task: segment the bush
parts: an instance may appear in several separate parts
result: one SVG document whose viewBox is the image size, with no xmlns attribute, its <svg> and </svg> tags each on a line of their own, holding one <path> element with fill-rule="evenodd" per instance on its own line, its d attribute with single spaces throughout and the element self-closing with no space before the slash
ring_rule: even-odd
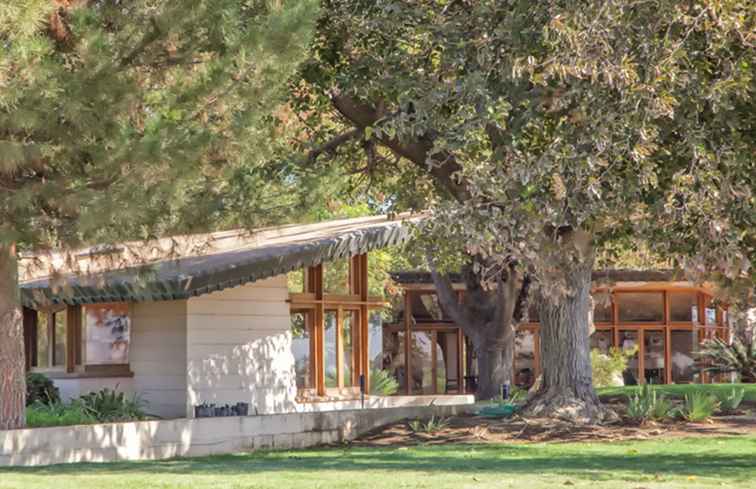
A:
<svg viewBox="0 0 756 489">
<path fill-rule="evenodd" d="M 118 421 L 141 420 L 147 418 L 143 410 L 144 402 L 135 396 L 130 398 L 126 397 L 125 393 L 105 388 L 102 390 L 83 395 L 73 403 L 80 404 L 86 412 L 94 417 L 99 421 Z"/>
<path fill-rule="evenodd" d="M 742 383 L 756 383 L 756 332 L 740 332 L 734 336 L 732 343 L 728 343 L 718 338 L 707 340 L 696 354 L 698 362 L 706 371 L 717 374 L 737 373 Z"/>
<path fill-rule="evenodd" d="M 745 393 L 745 388 L 734 388 L 729 392 L 717 392 L 717 399 L 720 406 L 720 410 L 724 413 L 735 413 L 743 400 Z"/>
<path fill-rule="evenodd" d="M 628 396 L 628 401 L 627 416 L 634 420 L 642 423 L 650 419 L 657 420 L 665 419 L 671 415 L 672 408 L 672 404 L 663 394 L 659 395 L 653 387 L 648 384 L 644 384 L 636 394 L 632 396 Z"/>
<path fill-rule="evenodd" d="M 709 419 L 719 407 L 719 403 L 715 397 L 704 392 L 694 392 L 685 395 L 685 400 L 683 406 L 680 411 L 681 416 L 688 421 L 693 422 L 700 422 Z"/>
<path fill-rule="evenodd" d="M 385 370 L 376 369 L 372 369 L 370 373 L 370 394 L 378 396 L 389 396 L 395 394 L 399 388 L 399 383 L 391 374 L 391 373 Z"/>
<path fill-rule="evenodd" d="M 79 404 L 75 403 L 67 405 L 59 402 L 47 404 L 42 402 L 38 402 L 26 408 L 26 421 L 28 427 L 42 427 L 63 426 L 98 423 L 97 419 L 85 410 Z"/>
<path fill-rule="evenodd" d="M 610 387 L 623 385 L 622 378 L 622 373 L 626 370 L 628 361 L 635 353 L 635 350 L 624 351 L 619 348 L 613 347 L 609 349 L 609 354 L 604 353 L 597 349 L 591 350 L 591 360 L 593 381 L 594 387 Z"/>
<path fill-rule="evenodd" d="M 60 403 L 60 397 L 58 388 L 54 385 L 53 381 L 42 374 L 29 372 L 26 376 L 26 406 L 31 406 L 39 403 L 50 404 L 56 404 Z"/>
<path fill-rule="evenodd" d="M 414 420 L 409 423 L 410 430 L 414 433 L 420 433 L 433 434 L 446 428 L 449 424 L 447 419 L 442 417 L 438 418 L 432 416 L 427 422 L 423 422 L 420 420 Z"/>
</svg>

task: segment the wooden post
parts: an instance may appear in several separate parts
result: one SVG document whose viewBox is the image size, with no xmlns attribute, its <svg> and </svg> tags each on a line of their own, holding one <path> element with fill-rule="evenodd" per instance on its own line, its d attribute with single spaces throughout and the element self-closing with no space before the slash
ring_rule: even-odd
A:
<svg viewBox="0 0 756 489">
<path fill-rule="evenodd" d="M 639 384 L 646 384 L 645 375 L 645 336 L 643 328 L 639 328 L 637 332 L 639 349 L 638 352 L 638 360 L 639 380 Z"/>
<path fill-rule="evenodd" d="M 411 395 L 411 381 L 410 383 L 411 375 L 411 350 L 410 346 L 411 338 L 411 291 L 405 289 L 405 302 L 404 315 L 405 337 L 405 384 L 406 382 L 405 391 L 407 395 Z"/>
<path fill-rule="evenodd" d="M 23 307 L 23 324 L 25 349 L 25 367 L 28 372 L 33 366 L 36 366 L 37 344 L 37 311 L 29 308 Z"/>
<path fill-rule="evenodd" d="M 369 317 L 370 311 L 365 303 L 368 299 L 368 254 L 363 254 L 356 257 L 356 264 L 360 270 L 359 275 L 359 288 L 360 300 L 364 303 L 360 305 L 359 318 L 359 332 L 360 352 L 359 356 L 360 372 L 364 376 L 366 393 L 370 393 L 369 332 Z"/>
<path fill-rule="evenodd" d="M 325 388 L 324 357 L 324 343 L 325 313 L 323 301 L 323 268 L 321 264 L 310 268 L 307 275 L 308 291 L 315 294 L 316 303 L 314 308 L 313 331 L 313 339 L 315 342 L 315 355 L 312 360 L 315 379 L 315 387 L 318 395 L 323 397 L 326 393 Z"/>
<path fill-rule="evenodd" d="M 340 389 L 344 387 L 344 355 L 343 332 L 344 312 L 340 305 L 336 310 L 336 359 L 337 381 L 337 387 Z"/>
<path fill-rule="evenodd" d="M 664 299 L 664 319 L 665 323 L 664 330 L 665 337 L 664 350 L 664 367 L 665 365 L 664 374 L 665 372 L 664 380 L 665 384 L 671 384 L 673 381 L 672 377 L 671 350 L 671 325 L 669 292 L 665 290 L 663 295 Z"/>
<path fill-rule="evenodd" d="M 619 340 L 619 326 L 617 298 L 615 293 L 612 291 L 611 298 L 612 321 L 613 346 L 620 349 Z"/>
<path fill-rule="evenodd" d="M 437 331 L 430 331 L 431 347 L 431 360 L 432 390 L 434 394 L 438 394 L 437 371 L 437 357 L 438 335 Z"/>
<path fill-rule="evenodd" d="M 464 336 L 460 327 L 457 330 L 457 349 L 458 367 L 457 390 L 459 394 L 463 394 L 465 392 L 464 385 L 465 368 L 464 345 Z"/>
<path fill-rule="evenodd" d="M 70 373 L 74 372 L 76 363 L 76 346 L 79 335 L 77 333 L 78 316 L 77 312 L 81 309 L 77 306 L 68 306 L 65 311 L 66 315 L 66 347 L 65 366 L 66 372 Z"/>
</svg>

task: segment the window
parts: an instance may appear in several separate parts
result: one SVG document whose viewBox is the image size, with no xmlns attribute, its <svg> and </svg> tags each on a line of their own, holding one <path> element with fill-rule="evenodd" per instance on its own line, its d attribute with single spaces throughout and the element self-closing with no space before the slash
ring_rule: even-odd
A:
<svg viewBox="0 0 756 489">
<path fill-rule="evenodd" d="M 612 311 L 611 296 L 607 293 L 597 293 L 593 295 L 594 307 L 593 319 L 594 323 L 601 322 L 613 322 Z"/>
<path fill-rule="evenodd" d="M 670 316 L 670 322 L 696 322 L 698 317 L 697 310 L 697 294 L 694 292 L 669 292 Z"/>
<path fill-rule="evenodd" d="M 324 267 L 323 288 L 325 293 L 346 295 L 351 293 L 350 283 L 350 259 L 346 258 L 327 263 Z"/>
<path fill-rule="evenodd" d="M 313 346 L 312 337 L 312 312 L 308 311 L 298 311 L 292 313 L 291 318 L 292 346 L 292 352 L 294 356 L 295 364 L 295 369 L 296 385 L 298 389 L 310 389 L 314 388 L 314 372 L 312 366 L 312 350 Z"/>
<path fill-rule="evenodd" d="M 66 323 L 65 310 L 52 312 L 37 311 L 36 336 L 36 358 L 32 358 L 31 366 L 44 369 L 65 366 L 66 352 Z"/>
<path fill-rule="evenodd" d="M 617 294 L 618 307 L 619 311 L 619 321 L 624 322 L 662 322 L 664 318 L 664 313 L 663 294 L 655 292 L 635 292 L 631 293 L 621 293 Z"/>
<path fill-rule="evenodd" d="M 128 364 L 128 358 L 131 326 L 128 311 L 128 304 L 122 303 L 84 305 L 84 320 L 86 344 L 86 364 L 91 365 L 111 365 Z"/>
</svg>

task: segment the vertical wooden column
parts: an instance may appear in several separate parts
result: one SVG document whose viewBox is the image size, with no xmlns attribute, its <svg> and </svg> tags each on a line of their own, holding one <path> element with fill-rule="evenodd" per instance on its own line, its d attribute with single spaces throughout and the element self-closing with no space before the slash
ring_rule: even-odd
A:
<svg viewBox="0 0 756 489">
<path fill-rule="evenodd" d="M 28 371 L 37 364 L 36 358 L 37 356 L 37 326 L 38 314 L 36 310 L 24 307 L 23 310 L 23 321 L 24 343 L 25 362 L 26 370 Z"/>
<path fill-rule="evenodd" d="M 696 345 L 696 349 L 698 349 L 705 339 L 706 335 L 705 301 L 705 295 L 699 292 L 697 295 L 698 323 L 699 327 L 697 330 L 697 337 L 698 345 Z M 700 379 L 702 384 L 707 383 L 707 375 L 703 367 L 700 371 Z"/>
<path fill-rule="evenodd" d="M 438 333 L 437 331 L 430 331 L 431 347 L 431 361 L 432 385 L 432 389 L 434 394 L 438 394 L 437 369 L 438 368 L 437 361 Z"/>
<path fill-rule="evenodd" d="M 339 306 L 336 311 L 336 355 L 337 385 L 339 389 L 345 387 L 344 382 L 344 353 L 343 334 L 344 312 L 341 306 Z"/>
<path fill-rule="evenodd" d="M 370 392 L 369 336 L 369 316 L 370 312 L 366 303 L 368 300 L 368 254 L 361 254 L 353 258 L 353 268 L 357 269 L 358 273 L 355 281 L 356 291 L 360 297 L 360 308 L 358 316 L 359 325 L 355 325 L 359 331 L 358 339 L 359 347 L 357 359 L 359 366 L 357 375 L 364 374 L 366 394 Z"/>
<path fill-rule="evenodd" d="M 645 332 L 643 328 L 638 328 L 638 343 L 639 347 L 638 354 L 639 384 L 646 384 L 645 375 Z"/>
<path fill-rule="evenodd" d="M 316 391 L 319 396 L 325 396 L 324 351 L 324 343 L 325 313 L 323 299 L 323 264 L 308 268 L 307 279 L 307 292 L 314 294 L 316 302 L 314 310 L 313 327 L 313 341 L 315 342 L 314 357 L 311 359 L 314 373 Z"/>
<path fill-rule="evenodd" d="M 411 394 L 411 357 L 410 353 L 411 331 L 411 291 L 405 289 L 405 301 L 404 316 L 405 338 L 405 384 L 406 382 L 405 391 L 407 395 Z"/>
<path fill-rule="evenodd" d="M 464 335 L 463 334 L 461 328 L 457 328 L 457 344 L 458 370 L 457 385 L 458 393 L 463 394 L 465 391 L 464 385 L 465 367 Z"/>
<path fill-rule="evenodd" d="M 613 344 L 614 348 L 620 348 L 619 339 L 619 316 L 617 300 L 617 296 L 615 293 L 611 293 L 612 324 Z"/>
<path fill-rule="evenodd" d="M 78 329 L 79 321 L 79 314 L 80 308 L 77 306 L 67 306 L 65 313 L 66 315 L 66 343 L 65 366 L 66 372 L 74 372 L 76 363 L 76 345 L 79 335 L 76 330 Z"/>
<path fill-rule="evenodd" d="M 664 324 L 665 322 L 664 331 L 664 363 L 665 367 L 664 371 L 665 375 L 665 384 L 671 384 L 673 381 L 672 377 L 671 350 L 671 331 L 670 304 L 669 291 L 665 290 L 663 294 L 664 304 Z"/>
</svg>

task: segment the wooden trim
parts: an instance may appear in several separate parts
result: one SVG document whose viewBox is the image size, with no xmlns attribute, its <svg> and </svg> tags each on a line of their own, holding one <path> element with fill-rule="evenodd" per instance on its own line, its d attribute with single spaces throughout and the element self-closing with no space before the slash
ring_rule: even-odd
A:
<svg viewBox="0 0 756 489">
<path fill-rule="evenodd" d="M 434 331 L 430 332 L 431 342 L 431 364 L 432 386 L 432 390 L 434 394 L 438 394 L 438 384 L 437 379 L 438 373 L 437 371 L 438 367 L 437 363 L 438 333 Z"/>
<path fill-rule="evenodd" d="M 37 363 L 37 328 L 38 314 L 36 310 L 24 307 L 22 308 L 23 316 L 24 350 L 25 358 L 25 365 L 26 371 L 30 371 Z"/>
<path fill-rule="evenodd" d="M 76 325 L 78 322 L 78 317 L 77 312 L 80 308 L 77 306 L 68 306 L 66 310 L 66 337 L 65 370 L 69 373 L 74 372 L 76 364 L 76 360 L 75 356 L 77 335 L 76 332 Z"/>
<path fill-rule="evenodd" d="M 406 291 L 404 295 L 405 302 L 404 315 L 405 349 L 405 393 L 409 396 L 411 393 L 411 355 L 410 342 L 412 341 L 411 334 L 411 302 L 410 291 Z"/>
<path fill-rule="evenodd" d="M 638 343 L 639 347 L 638 352 L 638 358 L 639 384 L 646 384 L 645 373 L 645 335 L 643 329 L 639 329 L 637 333 L 638 337 Z"/>
</svg>

